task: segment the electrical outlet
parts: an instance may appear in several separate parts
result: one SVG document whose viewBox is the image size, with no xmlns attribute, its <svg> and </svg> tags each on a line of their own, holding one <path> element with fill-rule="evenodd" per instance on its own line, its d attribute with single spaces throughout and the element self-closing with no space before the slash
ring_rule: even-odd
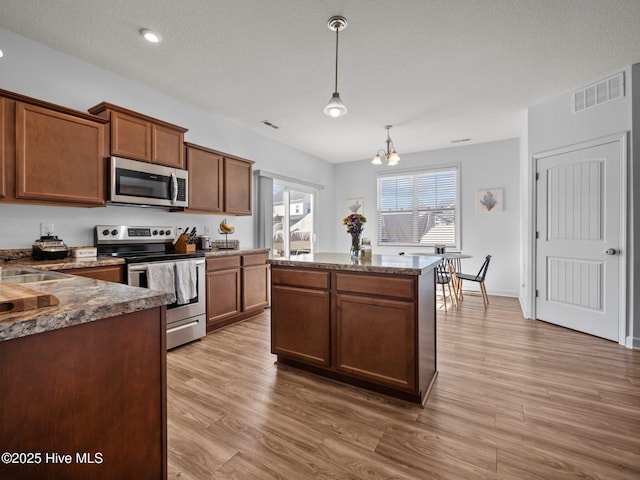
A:
<svg viewBox="0 0 640 480">
<path fill-rule="evenodd" d="M 52 236 L 54 233 L 54 224 L 52 223 L 41 223 L 40 226 L 40 235 L 43 236 Z"/>
</svg>

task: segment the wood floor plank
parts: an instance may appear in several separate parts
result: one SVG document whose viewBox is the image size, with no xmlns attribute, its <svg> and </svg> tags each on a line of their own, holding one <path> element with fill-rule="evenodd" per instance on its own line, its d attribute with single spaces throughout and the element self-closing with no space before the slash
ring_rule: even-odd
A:
<svg viewBox="0 0 640 480">
<path fill-rule="evenodd" d="M 459 308 L 438 311 L 437 330 L 438 377 L 425 408 L 278 364 L 270 351 L 270 329 L 269 312 L 247 321 L 213 332 L 201 340 L 168 352 L 168 401 L 169 479 L 297 480 L 312 479 L 467 479 L 471 480 L 566 479 L 630 480 L 640 478 L 640 354 L 611 342 L 538 321 L 523 319 L 517 299 L 492 296 L 486 310 L 480 296 L 467 295 Z"/>
</svg>

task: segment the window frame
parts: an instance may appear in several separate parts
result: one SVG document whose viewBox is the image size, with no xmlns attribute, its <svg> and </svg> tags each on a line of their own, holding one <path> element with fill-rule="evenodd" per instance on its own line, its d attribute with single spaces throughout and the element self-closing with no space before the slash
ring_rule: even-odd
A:
<svg viewBox="0 0 640 480">
<path fill-rule="evenodd" d="M 381 182 L 384 178 L 408 176 L 412 176 L 415 183 L 418 176 L 426 174 L 455 171 L 455 200 L 456 206 L 454 211 L 455 221 L 454 219 L 455 231 L 454 235 L 455 239 L 453 244 L 449 243 L 445 245 L 448 249 L 461 250 L 461 211 L 462 209 L 460 201 L 461 167 L 459 163 L 434 166 L 425 168 L 388 172 L 379 172 L 376 177 L 377 199 L 377 230 L 376 235 L 377 245 L 383 247 L 394 247 L 433 248 L 435 244 L 431 243 L 427 244 L 422 243 L 404 242 L 383 242 L 381 238 L 382 230 L 382 218 L 383 212 L 381 208 Z M 411 211 L 414 216 L 419 212 L 417 197 L 417 192 L 414 192 L 414 197 Z"/>
</svg>

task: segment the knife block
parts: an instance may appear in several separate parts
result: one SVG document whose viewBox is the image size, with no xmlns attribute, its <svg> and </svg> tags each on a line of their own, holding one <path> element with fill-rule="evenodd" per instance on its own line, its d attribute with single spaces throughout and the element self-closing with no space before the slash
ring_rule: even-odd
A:
<svg viewBox="0 0 640 480">
<path fill-rule="evenodd" d="M 187 244 L 188 234 L 182 234 L 178 239 L 175 245 L 175 253 L 194 253 L 196 250 L 196 244 Z"/>
</svg>

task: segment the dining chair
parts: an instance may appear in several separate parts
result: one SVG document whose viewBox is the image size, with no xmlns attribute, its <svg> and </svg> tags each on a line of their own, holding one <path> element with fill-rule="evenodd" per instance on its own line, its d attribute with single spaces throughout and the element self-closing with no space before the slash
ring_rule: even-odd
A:
<svg viewBox="0 0 640 480">
<path fill-rule="evenodd" d="M 464 298 L 463 297 L 462 290 L 462 284 L 463 280 L 473 281 L 479 283 L 485 307 L 489 304 L 489 300 L 486 291 L 485 284 L 485 280 L 489 264 L 492 257 L 491 255 L 487 255 L 478 273 L 476 274 L 471 274 L 457 273 L 456 277 L 458 281 L 458 286 L 460 299 Z"/>
<path fill-rule="evenodd" d="M 436 273 L 436 284 L 441 285 L 442 287 L 442 295 L 445 311 L 447 311 L 447 300 L 446 287 L 449 291 L 449 297 L 451 300 L 452 307 L 455 304 L 457 307 L 457 296 L 452 293 L 452 275 L 449 270 L 449 265 L 446 259 L 443 259 L 436 267 L 435 271 Z M 455 292 L 455 285 L 454 290 Z"/>
</svg>

